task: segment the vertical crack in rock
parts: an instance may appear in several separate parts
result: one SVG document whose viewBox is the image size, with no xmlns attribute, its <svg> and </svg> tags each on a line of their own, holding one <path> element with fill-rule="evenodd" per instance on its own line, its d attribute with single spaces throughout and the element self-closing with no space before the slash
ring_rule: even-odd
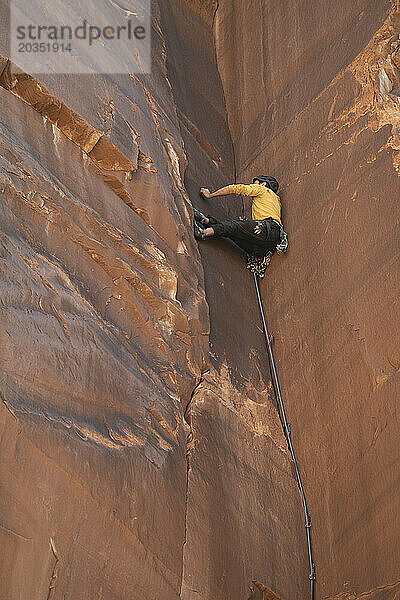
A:
<svg viewBox="0 0 400 600">
<path fill-rule="evenodd" d="M 220 7 L 219 0 L 217 0 L 213 16 L 212 27 L 213 30 L 214 48 L 216 60 L 216 65 L 217 69 L 222 85 L 222 91 L 224 100 L 225 112 L 225 119 L 229 129 L 230 133 L 230 139 L 232 151 L 233 169 L 233 177 L 235 184 L 237 181 L 237 176 L 238 172 L 237 167 L 237 161 L 235 145 L 233 136 L 230 128 L 229 121 L 229 115 L 228 108 L 226 100 L 225 88 L 223 84 L 223 79 L 219 64 L 217 46 L 216 18 L 219 7 Z M 245 217 L 245 202 L 242 196 L 241 198 L 242 208 L 242 217 Z"/>
<path fill-rule="evenodd" d="M 184 540 L 182 548 L 182 569 L 179 596 L 182 599 L 182 591 L 184 579 L 184 573 L 185 563 L 184 556 L 187 539 L 187 521 L 189 497 L 189 478 L 191 465 L 190 464 L 190 455 L 194 445 L 194 441 L 192 421 L 192 404 L 196 392 L 204 381 L 204 373 L 202 373 L 200 379 L 193 389 L 188 404 L 184 413 L 184 419 L 189 428 L 186 440 L 186 460 L 187 464 L 186 473 L 186 487 L 185 500 L 184 523 Z"/>
<path fill-rule="evenodd" d="M 214 29 L 215 22 L 218 9 L 219 9 L 219 0 L 216 0 L 215 7 L 213 15 L 212 24 L 212 28 Z"/>
<path fill-rule="evenodd" d="M 50 536 L 50 546 L 55 559 L 55 561 L 50 581 L 49 586 L 48 594 L 47 596 L 47 600 L 51 600 L 54 594 L 55 589 L 56 581 L 58 574 L 57 572 L 60 559 L 60 558 L 55 547 L 55 545 L 53 540 Z"/>
<path fill-rule="evenodd" d="M 0 391 L 0 398 L 6 408 L 15 419 L 17 419 L 17 418 L 14 412 L 6 400 L 1 390 Z"/>
<path fill-rule="evenodd" d="M 216 524 L 219 519 L 217 504 L 224 505 L 226 489 L 245 475 L 240 470 L 249 458 L 246 454 L 246 443 L 262 455 L 268 450 L 286 468 L 288 459 L 280 423 L 271 412 L 268 398 L 259 396 L 250 384 L 249 394 L 236 388 L 230 381 L 228 365 L 225 378 L 223 368 L 221 373 L 215 373 L 215 387 L 207 378 L 205 387 L 196 398 L 203 405 L 193 413 L 195 395 L 205 380 L 203 376 L 193 390 L 184 417 L 189 428 L 186 444 L 186 480 L 184 522 L 184 535 L 182 549 L 182 570 L 179 594 L 180 598 L 192 597 L 193 593 L 206 597 L 219 597 L 221 578 L 229 579 L 229 588 L 235 598 L 238 590 L 247 590 L 253 573 L 264 573 L 259 565 L 263 560 L 251 560 L 251 568 L 245 563 L 249 558 L 235 557 L 232 561 L 236 566 L 221 564 L 217 549 L 224 535 Z M 224 171 L 223 154 L 213 138 L 209 139 L 210 133 L 199 115 L 193 116 L 190 107 L 179 97 L 179 86 L 177 84 L 176 93 L 177 112 L 183 137 L 188 140 L 188 163 L 192 164 L 201 148 L 207 156 L 203 158 L 207 165 L 206 169 L 216 167 L 219 171 L 217 178 L 222 176 L 237 179 L 237 162 L 233 140 L 227 124 L 226 153 L 230 145 L 233 162 L 228 173 Z M 257 482 L 254 505 L 249 508 L 247 517 L 252 530 L 258 534 L 257 527 L 260 505 L 267 507 L 263 523 L 267 527 L 276 528 L 269 522 L 270 514 L 279 521 L 275 514 L 274 499 L 261 492 L 264 473 Z M 216 49 L 219 22 L 216 17 L 219 6 L 218 1 L 214 6 L 212 25 L 214 35 L 210 42 L 214 73 L 209 77 L 222 80 Z M 229 522 L 241 521 L 240 508 L 248 498 L 239 484 L 233 493 L 234 500 L 227 510 Z M 196 528 L 199 497 L 209 502 L 212 509 L 204 507 L 205 517 L 204 529 Z M 228 124 L 228 110 L 224 88 L 221 86 L 219 118 Z M 208 434 L 207 443 L 194 452 L 193 416 L 196 420 L 197 447 L 199 434 L 203 443 L 205 427 Z M 207 473 L 214 483 L 212 492 L 207 487 L 201 466 L 207 463 Z M 235 530 L 239 539 L 247 539 L 249 526 L 245 532 L 241 522 Z M 199 548 L 207 556 L 201 569 L 196 564 Z M 228 429 L 229 435 L 222 443 L 219 435 L 220 429 Z M 193 169 L 191 166 L 186 184 L 192 193 L 191 180 Z M 174 68 L 174 42 L 171 42 L 172 50 L 171 67 Z M 240 459 L 235 456 L 232 447 L 237 450 L 240 445 Z M 210 529 L 216 534 L 212 542 L 208 538 Z M 172 165 L 171 149 L 167 143 L 167 151 Z M 264 547 L 258 554 L 266 554 Z M 242 571 L 249 568 L 251 575 Z M 227 468 L 222 470 L 223 459 Z M 220 593 L 226 596 L 226 589 Z M 266 394 L 266 386 L 261 391 Z M 172 82 L 176 75 L 173 71 Z M 286 503 L 288 509 L 291 500 Z M 241 385 L 245 382 L 242 376 Z"/>
</svg>

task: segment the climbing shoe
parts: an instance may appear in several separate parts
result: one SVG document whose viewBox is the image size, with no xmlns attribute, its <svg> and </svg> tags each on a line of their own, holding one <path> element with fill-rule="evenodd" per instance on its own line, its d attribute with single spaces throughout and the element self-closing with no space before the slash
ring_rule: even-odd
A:
<svg viewBox="0 0 400 600">
<path fill-rule="evenodd" d="M 208 219 L 205 215 L 195 208 L 194 209 L 194 220 L 204 225 L 208 224 Z"/>
<path fill-rule="evenodd" d="M 200 226 L 200 225 L 195 219 L 193 223 L 194 227 L 194 236 L 196 240 L 204 240 L 206 237 L 204 228 Z"/>
</svg>

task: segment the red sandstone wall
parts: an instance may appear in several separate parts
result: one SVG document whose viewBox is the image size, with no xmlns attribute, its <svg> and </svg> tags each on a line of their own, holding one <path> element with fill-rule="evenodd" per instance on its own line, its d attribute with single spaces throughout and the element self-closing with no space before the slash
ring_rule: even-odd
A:
<svg viewBox="0 0 400 600">
<path fill-rule="evenodd" d="M 257 171 L 271 173 L 281 181 L 284 222 L 290 238 L 290 250 L 284 258 L 275 258 L 261 288 L 270 324 L 275 331 L 275 354 L 312 515 L 318 598 L 397 598 L 399 593 L 399 525 L 397 400 L 399 396 L 398 222 L 400 125 L 400 13 L 396 2 L 333 2 L 247 3 L 221 2 L 216 17 L 218 63 L 225 91 L 239 181 L 247 182 Z"/>
<path fill-rule="evenodd" d="M 309 593 L 302 507 L 274 402 L 252 279 L 238 253 L 221 241 L 197 247 L 191 232 L 192 205 L 210 209 L 198 196 L 198 188 L 248 180 L 255 171 L 269 171 L 281 180 L 285 225 L 291 238 L 287 257 L 274 258 L 262 288 L 267 315 L 275 333 L 275 353 L 312 514 L 318 598 L 391 600 L 399 595 L 398 529 L 396 394 L 399 353 L 397 341 L 397 237 L 399 86 L 399 18 L 390 2 L 316 3 L 161 1 L 153 7 L 153 74 L 134 78 L 48 77 L 36 81 L 1 59 L 0 364 L 1 600 L 70 599 L 244 600 L 261 598 L 304 599 Z M 238 199 L 219 199 L 211 206 L 217 215 L 238 215 L 243 211 Z"/>
<path fill-rule="evenodd" d="M 7 61 L 6 48 L 1 48 L 0 119 L 1 170 L 0 253 L 1 298 L 0 353 L 0 470 L 1 492 L 0 531 L 3 559 L 0 563 L 0 598 L 5 600 L 66 599 L 138 599 L 247 598 L 254 579 L 285 598 L 303 598 L 308 586 L 301 507 L 290 460 L 274 405 L 252 282 L 239 256 L 221 243 L 202 250 L 203 264 L 191 231 L 191 201 L 198 202 L 198 185 L 218 185 L 234 178 L 233 152 L 213 43 L 213 5 L 162 2 L 161 13 L 154 2 L 153 29 L 153 71 L 150 77 L 31 77 Z M 234 214 L 238 207 L 222 202 L 216 209 Z"/>
</svg>

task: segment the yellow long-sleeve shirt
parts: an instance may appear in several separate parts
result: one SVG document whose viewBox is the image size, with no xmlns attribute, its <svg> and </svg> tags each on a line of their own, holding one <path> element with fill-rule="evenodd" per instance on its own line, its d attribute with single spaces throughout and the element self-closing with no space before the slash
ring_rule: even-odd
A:
<svg viewBox="0 0 400 600">
<path fill-rule="evenodd" d="M 281 205 L 279 197 L 270 189 L 258 184 L 251 184 L 249 185 L 241 184 L 228 185 L 229 193 L 252 197 L 252 218 L 259 220 L 271 217 L 281 223 Z"/>
</svg>

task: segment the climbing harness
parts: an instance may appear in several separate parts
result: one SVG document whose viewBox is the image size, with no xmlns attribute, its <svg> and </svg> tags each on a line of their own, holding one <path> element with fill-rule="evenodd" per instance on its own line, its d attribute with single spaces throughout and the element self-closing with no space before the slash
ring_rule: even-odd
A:
<svg viewBox="0 0 400 600">
<path fill-rule="evenodd" d="M 254 274 L 261 278 L 264 277 L 266 270 L 270 263 L 272 257 L 275 251 L 267 251 L 264 256 L 261 257 L 248 254 L 246 258 L 247 262 L 246 268 L 250 270 Z M 282 254 L 286 252 L 288 247 L 288 237 L 286 233 L 283 228 L 283 225 L 277 221 L 273 220 L 278 224 L 280 228 L 280 243 L 276 246 L 276 250 L 278 254 Z"/>
<path fill-rule="evenodd" d="M 264 277 L 266 270 L 269 265 L 274 252 L 269 250 L 263 257 L 259 257 L 252 255 L 247 254 L 247 261 L 246 268 L 250 270 L 254 274 L 261 278 Z"/>
<path fill-rule="evenodd" d="M 279 382 L 272 350 L 272 339 L 273 335 L 269 335 L 263 308 L 258 282 L 256 274 L 253 272 L 254 281 L 266 340 L 267 348 L 273 383 L 279 407 L 279 413 L 285 435 L 295 468 L 297 481 L 302 499 L 305 517 L 305 523 L 309 564 L 310 572 L 309 577 L 311 589 L 311 600 L 314 600 L 315 578 L 315 566 L 313 561 L 311 541 L 311 518 L 309 513 L 304 490 L 301 480 L 300 474 L 291 439 L 291 429 L 290 425 L 287 421 L 284 405 L 281 394 Z"/>
<path fill-rule="evenodd" d="M 288 246 L 288 237 L 286 233 L 283 228 L 283 224 L 280 224 L 280 243 L 276 246 L 276 251 L 280 254 L 286 253 Z"/>
</svg>

